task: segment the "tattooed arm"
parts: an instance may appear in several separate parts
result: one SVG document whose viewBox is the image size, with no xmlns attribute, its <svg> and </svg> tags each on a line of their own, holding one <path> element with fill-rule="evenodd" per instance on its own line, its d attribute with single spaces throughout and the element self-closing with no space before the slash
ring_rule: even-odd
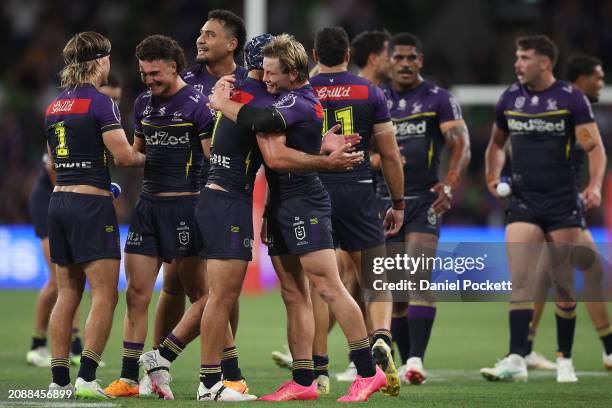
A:
<svg viewBox="0 0 612 408">
<path fill-rule="evenodd" d="M 451 150 L 448 173 L 443 181 L 435 185 L 431 190 L 438 193 L 437 199 L 432 203 L 432 207 L 436 214 L 441 214 L 449 210 L 451 206 L 452 190 L 459 186 L 461 179 L 461 175 L 466 169 L 471 157 L 469 134 L 464 120 L 460 119 L 443 122 L 445 123 L 440 124 L 440 129 L 445 139 L 446 144 Z"/>
<path fill-rule="evenodd" d="M 576 126 L 575 131 L 575 135 L 578 142 L 588 155 L 589 167 L 589 183 L 582 193 L 582 198 L 587 209 L 598 207 L 601 203 L 601 192 L 606 164 L 606 158 L 605 151 L 597 125 L 594 121 Z"/>
</svg>

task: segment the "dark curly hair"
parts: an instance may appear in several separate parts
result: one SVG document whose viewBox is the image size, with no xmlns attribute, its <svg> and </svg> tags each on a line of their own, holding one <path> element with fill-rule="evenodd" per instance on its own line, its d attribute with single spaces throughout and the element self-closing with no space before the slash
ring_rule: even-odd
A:
<svg viewBox="0 0 612 408">
<path fill-rule="evenodd" d="M 145 61 L 163 60 L 170 61 L 174 61 L 177 65 L 176 70 L 178 74 L 186 68 L 186 61 L 183 49 L 175 40 L 167 36 L 161 35 L 153 35 L 145 38 L 141 43 L 137 45 L 135 55 L 138 60 Z"/>
</svg>

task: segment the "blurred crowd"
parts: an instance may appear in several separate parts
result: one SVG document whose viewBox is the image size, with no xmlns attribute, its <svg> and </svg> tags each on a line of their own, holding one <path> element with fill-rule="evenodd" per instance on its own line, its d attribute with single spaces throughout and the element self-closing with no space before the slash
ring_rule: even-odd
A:
<svg viewBox="0 0 612 408">
<path fill-rule="evenodd" d="M 0 200 L 0 223 L 28 223 L 27 198 L 42 163 L 41 158 L 46 146 L 43 131 L 43 113 L 48 103 L 58 92 L 58 73 L 63 65 L 61 49 L 75 32 L 86 30 L 99 31 L 112 40 L 112 70 L 121 80 L 124 90 L 120 107 L 126 132 L 132 134 L 132 101 L 144 88 L 139 78 L 134 52 L 136 44 L 148 35 L 158 33 L 170 35 L 182 44 L 189 60 L 194 61 L 196 37 L 209 9 L 224 8 L 243 16 L 244 2 L 237 0 L 146 0 L 101 0 L 94 2 L 27 0 L 3 0 L 0 4 L 0 51 L 4 58 L 0 59 Z M 316 30 L 327 25 L 343 25 L 351 37 L 366 29 L 386 29 L 391 32 L 410 31 L 422 38 L 425 55 L 424 75 L 445 87 L 463 84 L 508 84 L 513 81 L 514 37 L 527 33 L 546 33 L 560 46 L 560 59 L 557 76 L 564 78 L 563 60 L 573 52 L 583 52 L 598 56 L 604 62 L 604 70 L 612 70 L 612 1 L 600 0 L 414 0 L 303 0 L 299 1 L 267 0 L 267 30 L 274 34 L 291 32 L 310 50 Z M 493 119 L 493 106 L 467 106 L 463 107 L 472 142 L 472 160 L 461 190 L 455 194 L 453 208 L 446 218 L 446 224 L 500 225 L 504 217 L 500 204 L 487 194 L 484 184 L 483 157 Z M 140 189 L 140 170 L 122 170 L 113 168 L 113 179 L 121 184 L 124 192 L 118 210 L 120 222 L 126 222 Z M 595 110 L 605 144 L 612 133 L 612 105 L 598 105 Z M 602 224 L 601 210 L 591 215 L 592 225 Z"/>
</svg>

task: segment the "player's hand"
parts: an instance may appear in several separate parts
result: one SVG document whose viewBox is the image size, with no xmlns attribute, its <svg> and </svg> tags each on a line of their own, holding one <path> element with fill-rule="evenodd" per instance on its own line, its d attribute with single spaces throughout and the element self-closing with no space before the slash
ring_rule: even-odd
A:
<svg viewBox="0 0 612 408">
<path fill-rule="evenodd" d="M 429 190 L 438 194 L 438 195 L 434 202 L 432 203 L 431 207 L 437 216 L 440 216 L 451 208 L 452 190 L 450 185 L 442 183 L 438 183 Z"/>
<path fill-rule="evenodd" d="M 212 89 L 212 93 L 209 97 L 208 107 L 217 110 L 221 110 L 223 103 L 231 99 L 234 87 L 233 86 L 235 80 L 232 75 L 228 76 L 225 76 L 218 80 Z"/>
<path fill-rule="evenodd" d="M 598 186 L 594 186 L 588 185 L 581 194 L 581 198 L 585 206 L 586 211 L 587 210 L 601 206 L 601 188 Z"/>
<path fill-rule="evenodd" d="M 348 151 L 354 151 L 354 147 L 361 140 L 361 136 L 357 134 L 344 135 L 336 133 L 340 130 L 340 125 L 336 124 L 331 128 L 324 134 L 322 143 L 321 148 L 321 153 L 329 154 L 336 150 L 345 144 L 350 144 L 351 146 Z"/>
<path fill-rule="evenodd" d="M 349 152 L 351 145 L 347 143 L 341 146 L 337 149 L 332 152 L 327 158 L 327 170 L 332 171 L 347 171 L 351 170 L 356 166 L 363 162 L 364 158 L 363 152 Z"/>
<path fill-rule="evenodd" d="M 389 208 L 386 214 L 383 222 L 384 234 L 385 237 L 388 237 L 396 235 L 399 232 L 403 225 L 404 215 L 404 210 Z"/>
<path fill-rule="evenodd" d="M 495 198 L 500 199 L 502 199 L 501 198 L 497 192 L 497 186 L 500 182 L 500 178 L 499 177 L 491 176 L 487 176 L 487 188 L 490 194 L 494 196 Z"/>
<path fill-rule="evenodd" d="M 269 243 L 267 231 L 267 217 L 263 217 L 262 220 L 260 235 L 261 242 L 265 245 L 269 245 Z"/>
</svg>

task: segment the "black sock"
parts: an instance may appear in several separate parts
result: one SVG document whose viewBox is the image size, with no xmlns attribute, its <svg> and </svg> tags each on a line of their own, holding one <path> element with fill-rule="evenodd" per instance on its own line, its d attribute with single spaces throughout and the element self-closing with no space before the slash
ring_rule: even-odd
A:
<svg viewBox="0 0 612 408">
<path fill-rule="evenodd" d="M 163 340 L 163 341 L 158 350 L 161 356 L 168 360 L 168 361 L 173 362 L 183 350 L 185 346 L 183 342 L 171 333 Z"/>
<path fill-rule="evenodd" d="M 221 381 L 222 370 L 220 365 L 201 365 L 200 372 L 200 380 L 207 389 L 209 389 L 214 386 L 217 382 Z"/>
<path fill-rule="evenodd" d="M 126 379 L 138 382 L 139 370 L 139 366 L 138 361 L 140 356 L 141 356 L 144 345 L 143 343 L 135 343 L 123 341 L 123 349 L 122 368 L 120 377 Z"/>
<path fill-rule="evenodd" d="M 294 381 L 300 385 L 307 387 L 311 386 L 314 379 L 314 367 L 313 360 L 301 359 L 303 360 L 293 360 L 292 367 L 292 376 Z"/>
<path fill-rule="evenodd" d="M 567 358 L 571 358 L 576 321 L 576 305 L 568 308 L 563 308 L 558 305 L 555 305 L 555 310 L 557 333 L 558 352 L 562 354 L 563 357 Z"/>
<path fill-rule="evenodd" d="M 224 379 L 231 381 L 239 381 L 243 379 L 239 366 L 238 361 L 238 352 L 235 346 L 228 348 L 224 349 L 222 355 L 221 366 Z"/>
<path fill-rule="evenodd" d="M 609 325 L 597 329 L 598 334 L 603 344 L 605 352 L 608 355 L 612 353 L 612 325 L 608 324 Z"/>
<path fill-rule="evenodd" d="M 350 356 L 351 361 L 353 361 L 356 367 L 358 375 L 362 377 L 372 377 L 375 373 L 375 365 L 373 361 L 370 349 L 370 343 L 367 337 L 361 340 L 353 342 L 349 342 Z"/>
<path fill-rule="evenodd" d="M 527 340 L 529 332 L 529 326 L 533 316 L 533 308 L 525 305 L 515 306 L 513 307 L 525 307 L 520 309 L 517 308 L 510 310 L 509 314 L 510 336 L 510 347 L 509 354 L 517 354 L 523 357 L 526 357 L 527 345 Z"/>
<path fill-rule="evenodd" d="M 32 337 L 31 350 L 32 350 L 36 349 L 40 347 L 45 347 L 47 344 L 47 338 L 45 337 L 38 337 L 34 336 Z"/>
<path fill-rule="evenodd" d="M 321 375 L 328 376 L 329 378 L 329 371 L 328 373 L 329 363 L 329 359 L 327 355 L 323 356 L 319 355 L 313 355 L 314 371 L 314 377 L 316 378 Z"/>
<path fill-rule="evenodd" d="M 82 354 L 83 348 L 81 339 L 78 335 L 72 340 L 71 347 L 71 353 L 74 355 L 78 355 Z"/>
<path fill-rule="evenodd" d="M 52 380 L 55 383 L 60 386 L 65 386 L 70 383 L 69 362 L 69 358 L 52 358 L 51 362 Z"/>
<path fill-rule="evenodd" d="M 418 357 L 424 360 L 424 356 L 428 344 L 434 321 L 436 313 L 436 306 L 416 305 L 410 305 L 408 308 L 408 312 L 407 319 L 409 327 L 410 345 L 410 350 L 409 357 Z"/>
<path fill-rule="evenodd" d="M 406 316 L 400 317 L 392 317 L 391 330 L 393 340 L 396 342 L 399 352 L 401 360 L 401 364 L 405 363 L 409 357 L 410 349 L 410 345 L 409 326 L 408 321 Z"/>
<path fill-rule="evenodd" d="M 85 349 L 81 354 L 80 365 L 79 369 L 78 376 L 87 382 L 90 382 L 96 379 L 96 371 L 102 356 L 91 350 Z"/>
</svg>

